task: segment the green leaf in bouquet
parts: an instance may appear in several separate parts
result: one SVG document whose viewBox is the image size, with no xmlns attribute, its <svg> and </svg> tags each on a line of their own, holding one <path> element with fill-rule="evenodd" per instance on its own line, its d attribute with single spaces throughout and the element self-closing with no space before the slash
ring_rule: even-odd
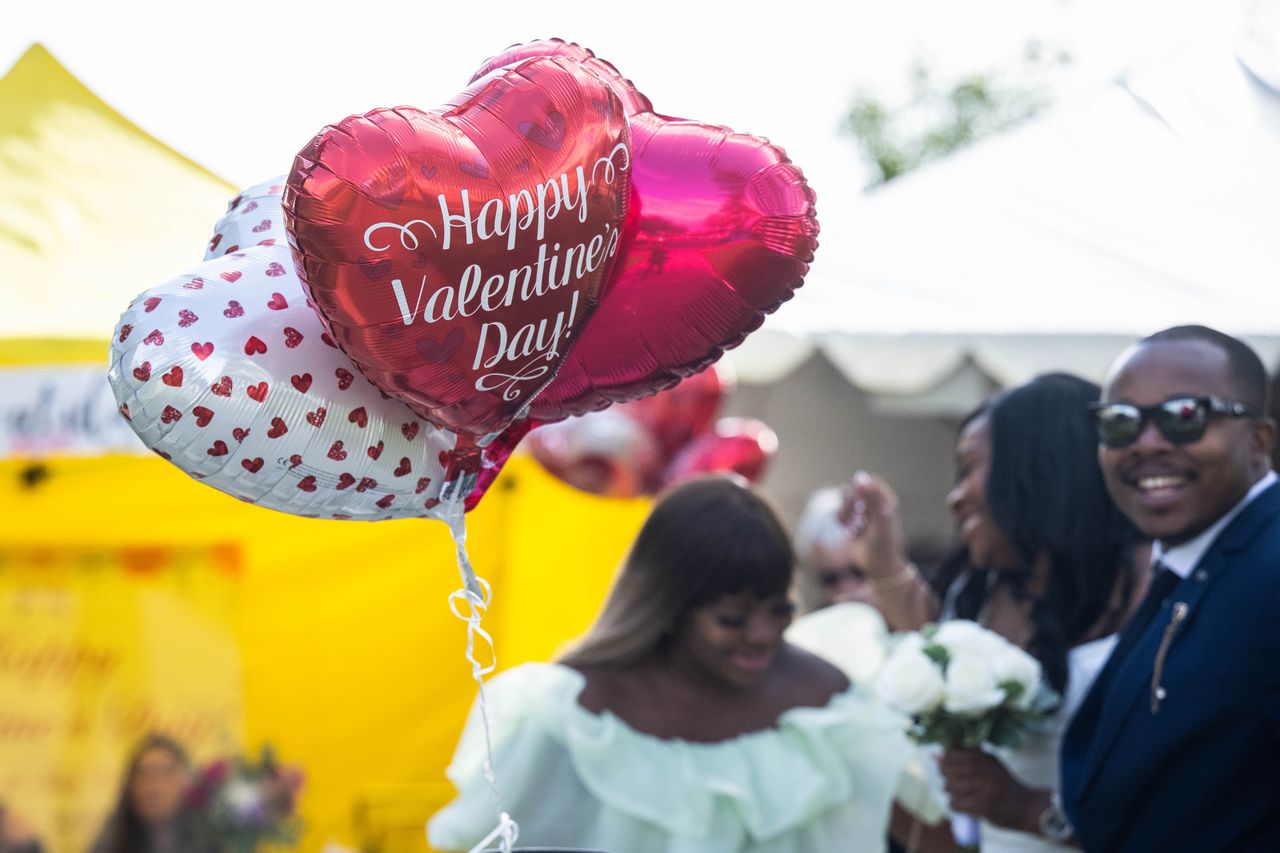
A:
<svg viewBox="0 0 1280 853">
<path fill-rule="evenodd" d="M 972 738 L 976 720 L 953 714 L 940 708 L 920 715 L 916 718 L 909 734 L 912 739 L 920 743 L 935 743 L 947 747 L 965 744 Z"/>
<path fill-rule="evenodd" d="M 929 643 L 922 647 L 923 654 L 939 666 L 945 676 L 947 666 L 950 661 L 950 653 L 945 647 L 939 644 Z"/>
<path fill-rule="evenodd" d="M 969 724 L 965 726 L 963 739 L 960 745 L 970 748 L 978 748 L 989 739 L 989 735 L 994 715 L 988 714 L 980 717 L 969 718 Z"/>
<path fill-rule="evenodd" d="M 1025 691 L 1025 687 L 1019 682 L 1013 679 L 1009 679 L 998 683 L 998 687 L 1006 693 L 1006 703 L 1016 703 L 1023 695 Z"/>
<path fill-rule="evenodd" d="M 1016 714 L 1000 714 L 993 721 L 988 738 L 989 742 L 997 746 L 1016 748 L 1022 745 L 1025 740 L 1026 716 L 1017 712 Z"/>
</svg>

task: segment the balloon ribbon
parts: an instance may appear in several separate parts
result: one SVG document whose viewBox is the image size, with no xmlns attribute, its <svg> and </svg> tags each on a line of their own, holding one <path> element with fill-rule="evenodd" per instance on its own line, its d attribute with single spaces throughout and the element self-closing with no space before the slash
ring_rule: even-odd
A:
<svg viewBox="0 0 1280 853">
<path fill-rule="evenodd" d="M 442 515 L 447 524 L 456 547 L 457 561 L 464 587 L 449 594 L 449 604 L 452 614 L 467 623 L 467 639 L 466 658 L 472 668 L 472 675 L 478 686 L 478 703 L 485 736 L 486 754 L 483 769 L 498 815 L 498 825 L 468 853 L 479 853 L 491 842 L 499 840 L 501 853 L 511 853 L 519 832 L 518 824 L 503 810 L 500 793 L 494 771 L 491 729 L 483 678 L 496 669 L 496 655 L 491 635 L 481 627 L 481 620 L 492 599 L 490 583 L 476 575 L 466 550 L 465 499 L 471 488 L 455 488 L 448 501 L 441 504 Z M 477 654 L 478 645 L 487 662 L 483 664 Z M 452 482 L 469 479 L 463 475 Z M 474 474 L 469 478 L 474 486 Z"/>
</svg>

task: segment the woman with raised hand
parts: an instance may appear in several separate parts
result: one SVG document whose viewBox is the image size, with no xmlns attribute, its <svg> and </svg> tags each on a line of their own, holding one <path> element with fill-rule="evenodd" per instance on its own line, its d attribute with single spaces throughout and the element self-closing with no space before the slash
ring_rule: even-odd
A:
<svg viewBox="0 0 1280 853">
<path fill-rule="evenodd" d="M 908 749 L 897 723 L 830 664 L 787 643 L 782 636 L 792 617 L 793 556 L 790 540 L 775 510 L 756 490 L 727 477 L 705 477 L 677 486 L 658 501 L 635 541 L 598 619 L 585 638 L 556 664 L 524 664 L 494 679 L 485 693 L 492 716 L 493 769 L 504 809 L 519 822 L 521 845 L 590 847 L 608 851 L 796 853 L 823 850 L 883 851 L 892 796 Z M 474 710 L 448 773 L 461 793 L 430 821 L 430 842 L 441 849 L 470 849 L 496 822 L 494 803 L 484 776 L 485 732 Z"/>
<path fill-rule="evenodd" d="M 940 761 L 952 810 L 983 816 L 983 852 L 1059 850 L 1072 838 L 1054 794 L 1058 786 L 1058 746 L 1065 726 L 1113 647 L 1117 635 L 1145 588 L 1148 545 L 1109 499 L 1097 457 L 1097 433 L 1087 406 L 1101 396 L 1099 386 L 1067 374 L 1047 374 L 998 394 L 964 420 L 957 439 L 955 484 L 946 497 L 969 563 L 941 597 L 934 594 L 895 544 L 901 541 L 895 499 L 887 484 L 875 477 L 855 477 L 847 492 L 846 512 L 868 540 L 866 573 L 891 628 L 916 629 L 929 620 L 974 619 L 1030 652 L 1041 663 L 1046 683 L 1063 697 L 1052 723 L 1017 751 L 951 750 Z"/>
</svg>

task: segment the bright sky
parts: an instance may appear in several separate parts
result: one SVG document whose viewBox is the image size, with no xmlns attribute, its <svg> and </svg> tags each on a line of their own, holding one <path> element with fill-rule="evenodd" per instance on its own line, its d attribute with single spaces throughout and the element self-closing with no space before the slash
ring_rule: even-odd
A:
<svg viewBox="0 0 1280 853">
<path fill-rule="evenodd" d="M 294 154 L 319 128 L 353 113 L 401 103 L 430 109 L 461 89 L 483 60 L 512 43 L 554 36 L 581 43 L 618 67 L 664 112 L 762 135 L 785 148 L 823 198 L 855 191 L 861 185 L 854 146 L 837 128 L 857 85 L 900 86 L 911 59 L 922 56 L 940 68 L 981 69 L 1015 58 L 1027 36 L 1049 37 L 1072 52 L 1078 79 L 1097 79 L 1137 56 L 1228 12 L 1230 0 L 854 0 L 782 0 L 778 3 L 647 0 L 628 6 L 591 0 L 534 0 L 496 3 L 374 0 L 341 4 L 233 0 L 204 4 L 139 0 L 24 0 L 7 5 L 0 33 L 0 68 L 7 68 L 32 41 L 40 41 L 98 94 L 145 129 L 239 186 L 286 171 Z"/>
<path fill-rule="evenodd" d="M 919 58 L 944 75 L 1014 67 L 1028 38 L 1039 38 L 1073 56 L 1059 102 L 1096 90 L 1123 70 L 1204 32 L 1232 32 L 1239 6 L 1267 0 L 852 0 L 844 3 L 816 0 L 709 2 L 644 0 L 631 6 L 576 0 L 445 4 L 435 0 L 363 0 L 346 4 L 233 0 L 201 5 L 147 0 L 16 0 L 4 14 L 0 35 L 0 72 L 34 41 L 40 41 L 91 89 L 147 131 L 239 187 L 288 171 L 295 153 L 320 129 L 353 113 L 402 104 L 433 108 L 461 90 L 482 61 L 511 44 L 553 36 L 580 43 L 612 63 L 664 112 L 766 137 L 786 150 L 817 191 L 822 246 L 792 318 L 823 278 L 843 280 L 840 253 L 855 242 L 852 211 L 859 206 L 863 174 L 854 142 L 838 128 L 859 86 L 887 93 L 904 86 L 911 63 Z"/>
</svg>

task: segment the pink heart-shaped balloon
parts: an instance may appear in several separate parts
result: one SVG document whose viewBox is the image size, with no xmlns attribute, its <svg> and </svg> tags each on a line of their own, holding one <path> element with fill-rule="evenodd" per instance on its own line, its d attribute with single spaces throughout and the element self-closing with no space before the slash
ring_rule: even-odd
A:
<svg viewBox="0 0 1280 853">
<path fill-rule="evenodd" d="M 620 261 L 593 316 L 553 382 L 535 398 L 528 414 L 538 420 L 554 420 L 653 393 L 706 366 L 752 331 L 801 285 L 818 242 L 813 192 L 782 150 L 762 139 L 715 126 L 657 115 L 648 99 L 610 65 L 579 45 L 550 40 L 515 46 L 484 63 L 478 76 L 547 55 L 576 64 L 607 81 L 628 114 L 632 138 L 634 206 Z"/>
<path fill-rule="evenodd" d="M 286 223 L 301 279 L 334 340 L 370 380 L 435 423 L 475 438 L 497 433 L 525 414 L 530 401 L 552 380 L 589 320 L 617 256 L 630 196 L 630 136 L 623 106 L 607 81 L 573 60 L 542 56 L 500 69 L 476 82 L 447 106 L 426 112 L 406 107 L 376 110 L 326 128 L 297 156 L 285 193 Z"/>
</svg>

